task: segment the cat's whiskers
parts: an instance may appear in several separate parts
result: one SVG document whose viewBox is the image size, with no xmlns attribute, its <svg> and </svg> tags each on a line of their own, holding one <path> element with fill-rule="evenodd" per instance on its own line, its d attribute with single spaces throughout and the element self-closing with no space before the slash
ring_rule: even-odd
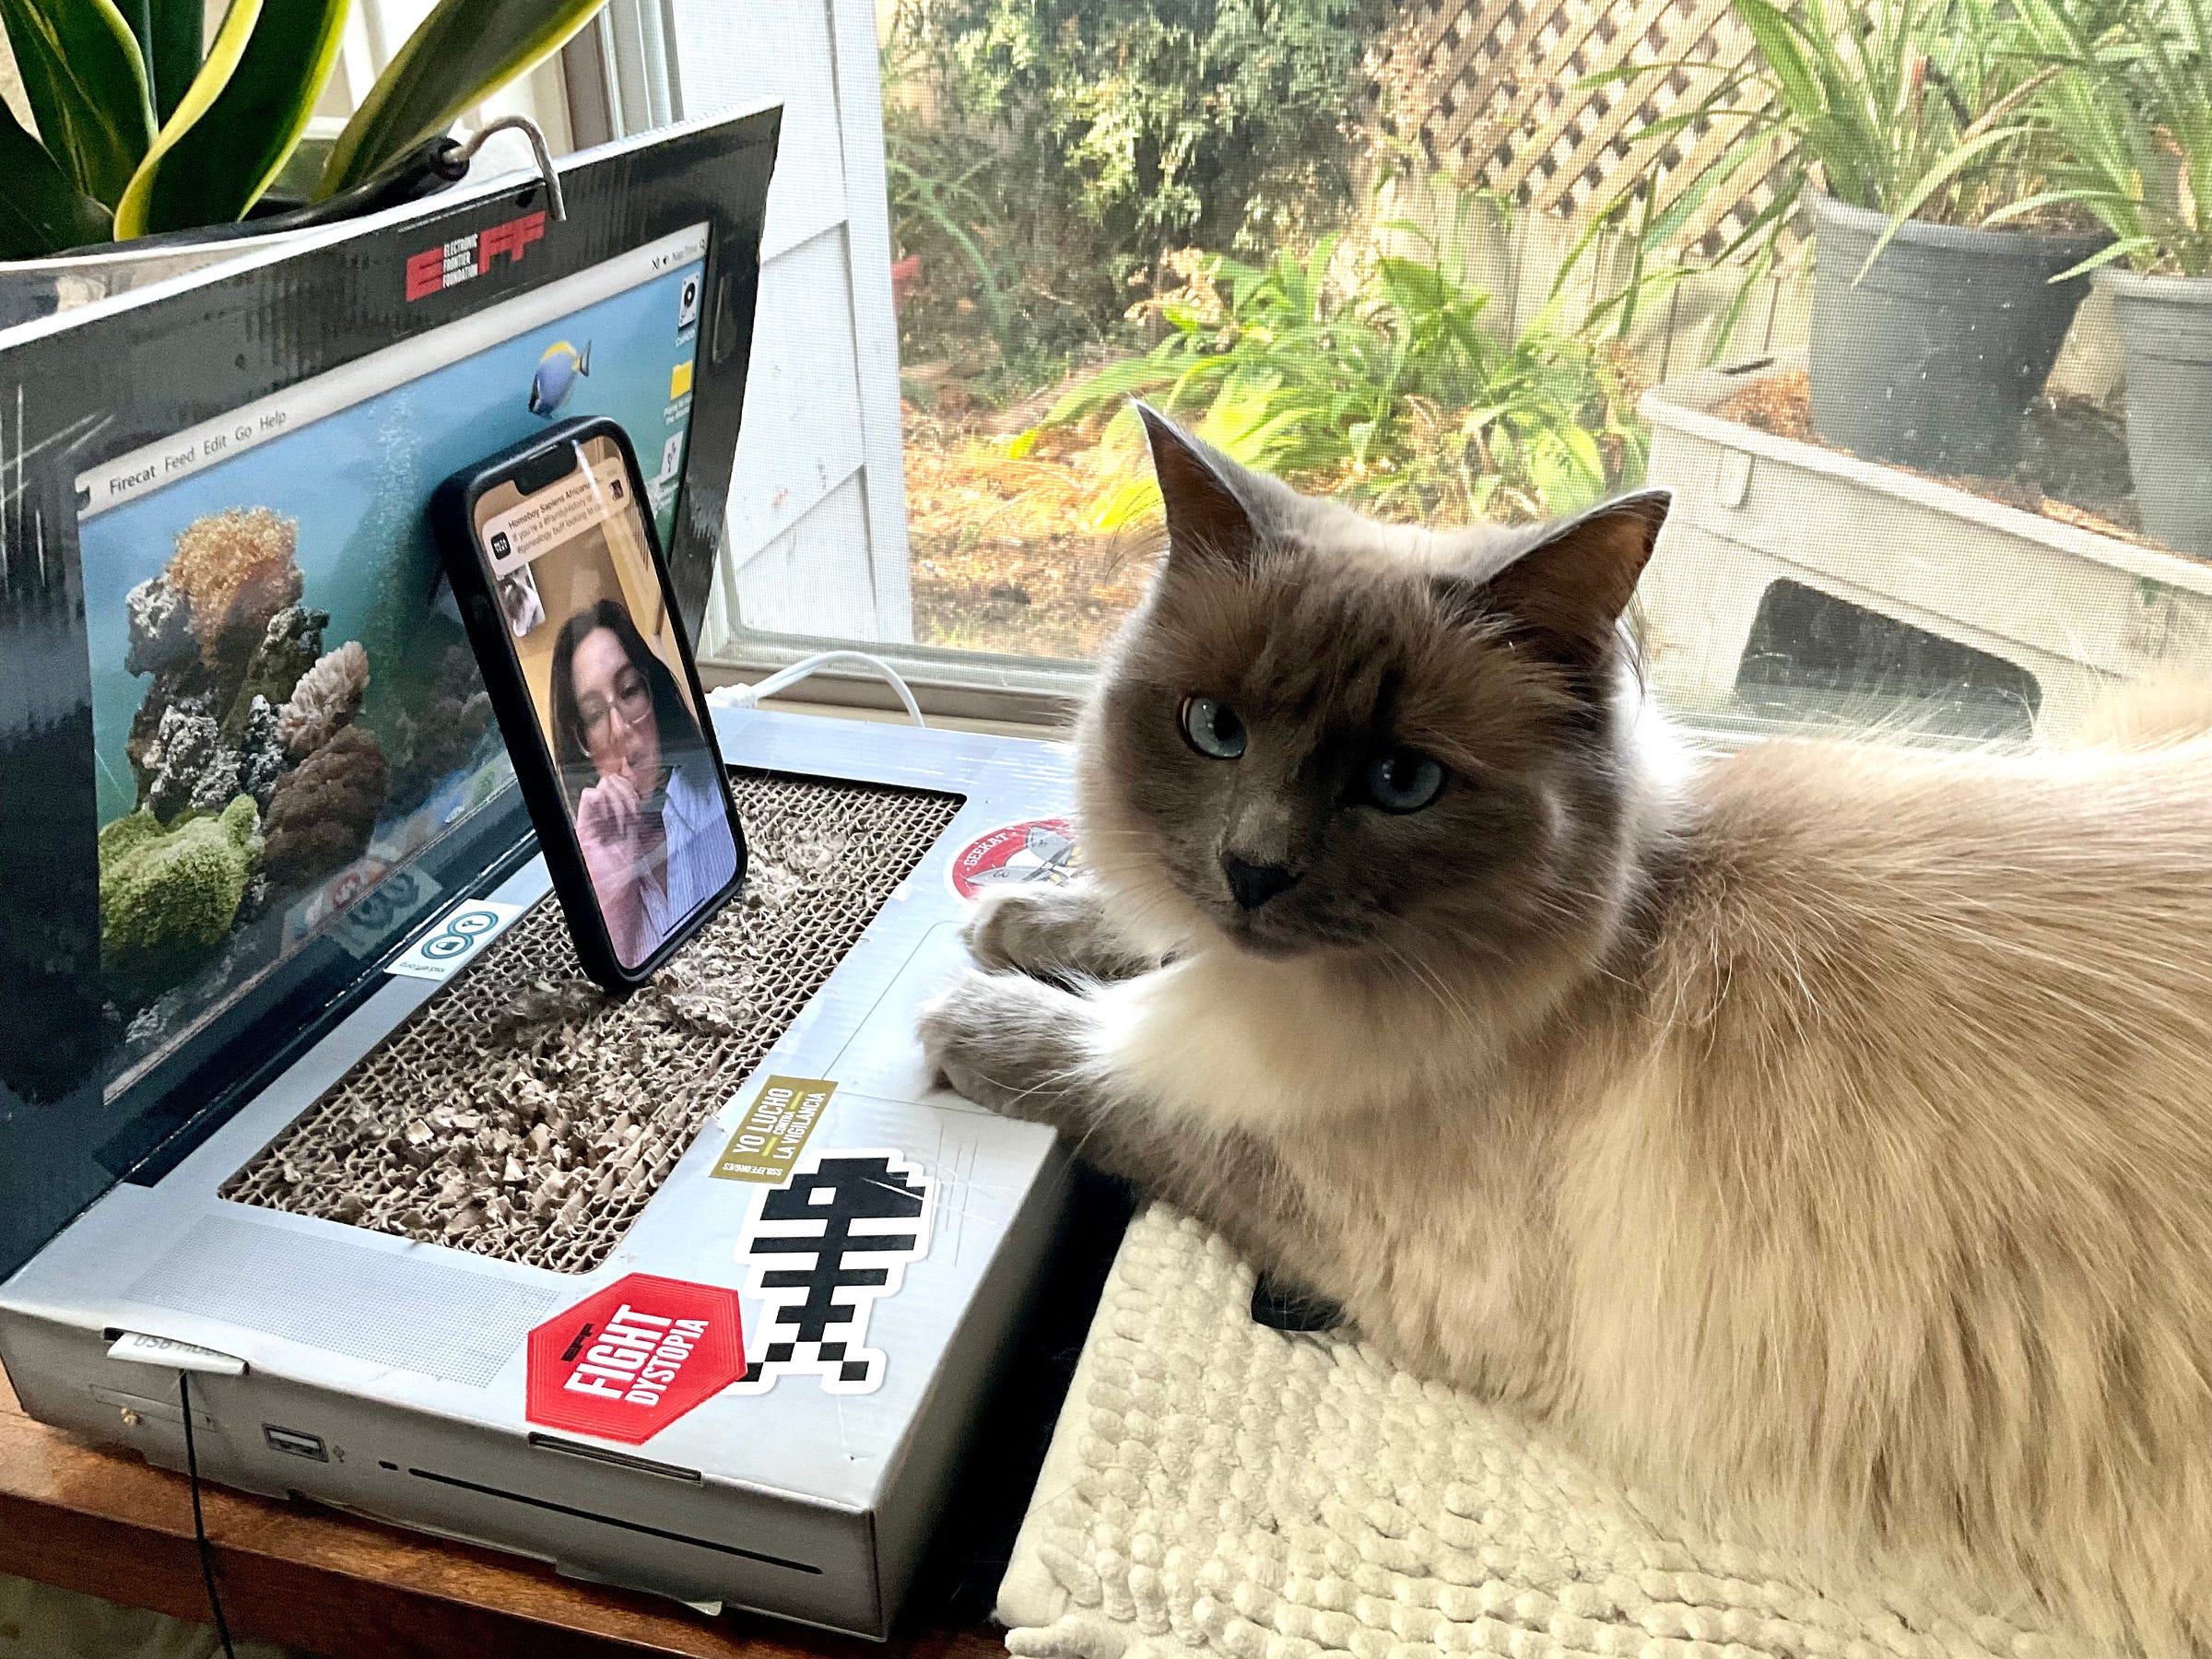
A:
<svg viewBox="0 0 2212 1659">
<path fill-rule="evenodd" d="M 1147 414 L 1170 530 L 1165 571 L 1113 648 L 1078 738 L 1077 771 L 1100 915 L 1192 951 L 1165 973 L 1073 1000 L 980 1030 L 1018 1050 L 1001 1103 L 1064 1127 L 1079 1148 L 1340 1302 L 1367 1335 L 1430 1377 L 1503 1394 L 1705 1516 L 1840 1557 L 1877 1545 L 2141 1659 L 2212 1655 L 2212 742 L 2141 756 L 1943 758 L 1783 740 L 1687 762 L 1639 693 L 1615 629 L 1664 512 L 1652 497 L 1523 531 L 1384 529 L 1247 472 Z M 1295 870 L 1297 893 L 1248 924 L 1221 884 L 1224 850 Z M 1460 780 L 1423 803 L 1395 797 L 1401 761 L 1428 759 Z"/>
</svg>

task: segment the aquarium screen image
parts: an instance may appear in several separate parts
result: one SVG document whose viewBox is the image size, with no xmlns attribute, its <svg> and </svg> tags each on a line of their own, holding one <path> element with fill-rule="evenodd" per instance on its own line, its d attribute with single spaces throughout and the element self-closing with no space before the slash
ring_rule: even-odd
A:
<svg viewBox="0 0 2212 1659">
<path fill-rule="evenodd" d="M 559 419 L 603 415 L 622 424 L 649 477 L 650 509 L 665 546 L 673 527 L 688 433 L 707 232 L 702 225 L 385 349 L 90 470 L 76 479 L 98 779 L 101 973 L 114 1034 L 111 1097 L 311 938 L 331 935 L 366 960 L 379 955 L 441 896 L 420 855 L 513 781 L 425 514 L 445 477 Z"/>
</svg>

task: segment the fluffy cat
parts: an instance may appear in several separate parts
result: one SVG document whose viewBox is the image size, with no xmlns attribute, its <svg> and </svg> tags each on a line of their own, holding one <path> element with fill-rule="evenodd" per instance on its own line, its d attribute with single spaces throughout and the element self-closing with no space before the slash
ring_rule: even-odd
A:
<svg viewBox="0 0 2212 1659">
<path fill-rule="evenodd" d="M 1775 741 L 1691 763 L 1641 700 L 1618 625 L 1667 509 L 1652 492 L 1535 530 L 1441 533 L 1379 525 L 1239 467 L 1146 411 L 1171 538 L 1162 571 L 1103 665 L 1077 744 L 1085 885 L 1001 894 L 970 928 L 980 962 L 924 1013 L 924 1045 L 943 1077 L 979 1103 L 1060 1126 L 1094 1162 L 1215 1226 L 1256 1263 L 1340 1303 L 1366 1338 L 1409 1367 L 1551 1418 L 1625 1475 L 1796 1546 L 2026 1599 L 2102 1644 L 2174 1659 L 2212 1647 L 2212 745 L 2189 741 L 2045 758 L 1922 758 L 1865 747 Z"/>
</svg>

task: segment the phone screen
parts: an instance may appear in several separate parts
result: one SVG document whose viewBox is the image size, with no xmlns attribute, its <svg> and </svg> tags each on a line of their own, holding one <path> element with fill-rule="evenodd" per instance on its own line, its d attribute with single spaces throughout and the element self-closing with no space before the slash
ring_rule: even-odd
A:
<svg viewBox="0 0 2212 1659">
<path fill-rule="evenodd" d="M 532 489 L 511 478 L 484 489 L 474 505 L 475 529 L 493 585 L 617 959 L 626 970 L 640 967 L 697 912 L 728 888 L 739 866 L 725 787 L 702 732 L 677 628 L 655 565 L 630 469 L 618 444 L 606 436 L 584 435 L 569 445 L 575 465 L 562 476 Z M 559 466 L 534 461 L 519 476 L 533 481 Z"/>
</svg>

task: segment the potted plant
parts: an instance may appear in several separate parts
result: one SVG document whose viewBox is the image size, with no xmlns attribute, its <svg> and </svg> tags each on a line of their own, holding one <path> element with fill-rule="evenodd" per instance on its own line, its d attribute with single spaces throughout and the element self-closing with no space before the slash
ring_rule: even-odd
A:
<svg viewBox="0 0 2212 1659">
<path fill-rule="evenodd" d="M 1773 237 L 1808 203 L 1814 226 L 1815 286 L 1810 340 L 1812 415 L 1820 438 L 1869 458 L 1936 471 L 1986 468 L 2048 375 L 2089 282 L 2081 268 L 2111 238 L 2085 213 L 2080 232 L 2025 230 L 1997 216 L 2044 182 L 2048 136 L 2029 112 L 2037 90 L 2062 72 L 2028 51 L 2011 0 L 1877 0 L 1870 6 L 1797 0 L 1786 11 L 1769 0 L 1731 0 L 1757 51 L 1744 65 L 1725 72 L 1688 111 L 1651 124 L 1643 136 L 1659 140 L 1719 121 L 1736 123 L 1736 134 L 1683 190 L 1654 229 L 1665 236 L 1716 189 L 1771 169 L 1774 194 L 1723 257 L 1764 238 L 1771 265 Z M 2045 218 L 2063 216 L 2067 205 L 2043 197 Z M 1715 66 L 1673 64 L 1637 68 L 1632 73 Z M 2111 0 L 2060 0 L 2087 6 Z"/>
<path fill-rule="evenodd" d="M 272 228 L 362 211 L 436 182 L 431 149 L 455 119 L 556 51 L 605 0 L 441 0 L 399 51 L 333 143 L 303 200 L 270 199 L 268 191 L 293 159 L 334 64 L 351 0 L 233 0 L 212 38 L 205 37 L 203 0 L 132 0 L 127 15 L 113 0 L 0 0 L 0 15 L 34 124 L 29 129 L 0 100 L 0 171 L 8 182 L 0 204 L 0 326 L 53 309 L 71 276 L 105 272 L 96 288 L 130 286 L 113 268 L 142 265 L 159 275 L 209 262 L 222 251 L 204 245 L 250 217 L 289 210 L 265 222 Z"/>
<path fill-rule="evenodd" d="M 2043 83 L 2037 109 L 2065 146 L 2058 186 L 2041 199 L 2081 204 L 2098 215 L 2114 237 L 2096 277 L 2114 301 L 2125 358 L 2127 436 L 2137 500 L 2146 531 L 2175 549 L 2212 558 L 2212 8 L 2203 0 L 2136 0 L 2103 36 L 2093 37 L 2052 0 L 2020 0 L 2020 15 L 2064 71 Z M 2029 198 L 2011 211 L 2033 210 L 2039 198 Z"/>
</svg>

